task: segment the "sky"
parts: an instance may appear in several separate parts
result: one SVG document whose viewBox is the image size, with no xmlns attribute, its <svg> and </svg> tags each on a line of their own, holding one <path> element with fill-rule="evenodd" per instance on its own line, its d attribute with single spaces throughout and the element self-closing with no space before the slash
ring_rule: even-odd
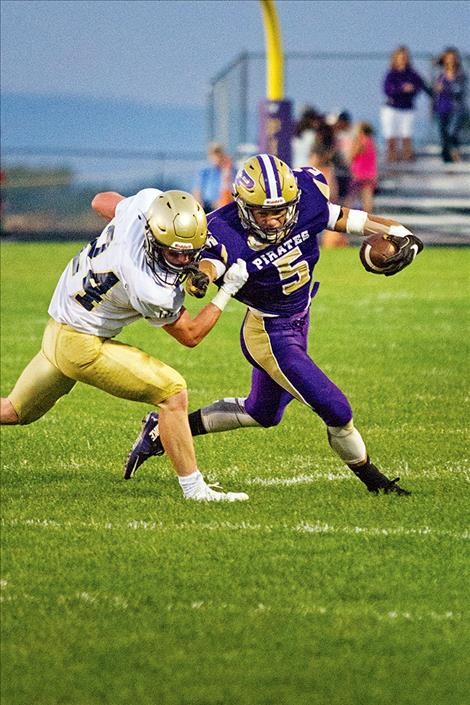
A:
<svg viewBox="0 0 470 705">
<path fill-rule="evenodd" d="M 205 106 L 212 78 L 242 51 L 264 51 L 264 37 L 262 17 L 258 0 L 80 0 L 1 0 L 1 84 L 3 92 L 76 95 L 89 97 L 129 99 L 151 105 Z M 445 45 L 455 45 L 463 52 L 470 52 L 470 1 L 354 1 L 277 0 L 277 9 L 282 31 L 284 51 L 390 52 L 399 44 L 407 44 L 413 52 L 439 52 Z M 325 80 L 325 76 L 316 76 L 317 81 Z"/>
</svg>

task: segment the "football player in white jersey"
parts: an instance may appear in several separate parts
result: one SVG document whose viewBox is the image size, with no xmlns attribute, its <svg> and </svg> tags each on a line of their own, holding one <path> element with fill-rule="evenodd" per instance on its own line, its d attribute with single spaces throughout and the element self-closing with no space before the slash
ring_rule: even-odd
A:
<svg viewBox="0 0 470 705">
<path fill-rule="evenodd" d="M 159 406 L 161 440 L 178 476 L 185 498 L 206 501 L 232 501 L 249 499 L 246 494 L 216 491 L 207 485 L 198 469 L 187 414 L 188 401 L 186 383 L 181 375 L 163 362 L 136 348 L 113 340 L 123 327 L 142 317 L 155 327 L 162 328 L 185 346 L 195 347 L 214 326 L 227 303 L 248 278 L 245 263 L 240 259 L 227 271 L 222 287 L 212 300 L 192 319 L 183 305 L 185 280 L 189 274 L 198 279 L 197 261 L 206 242 L 207 222 L 203 209 L 191 194 L 181 191 L 160 191 L 156 189 L 144 189 L 128 199 L 112 192 L 96 194 L 91 206 L 109 221 L 103 232 L 70 261 L 59 280 L 48 310 L 50 317 L 44 333 L 41 350 L 26 367 L 8 397 L 1 399 L 0 419 L 2 424 L 29 424 L 42 416 L 79 381 L 101 389 L 115 396 Z"/>
</svg>

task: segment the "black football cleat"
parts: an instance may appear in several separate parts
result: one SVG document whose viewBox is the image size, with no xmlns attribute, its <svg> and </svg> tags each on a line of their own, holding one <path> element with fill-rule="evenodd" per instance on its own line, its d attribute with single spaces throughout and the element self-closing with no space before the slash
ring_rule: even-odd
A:
<svg viewBox="0 0 470 705">
<path fill-rule="evenodd" d="M 139 467 L 149 458 L 153 456 L 158 456 L 164 454 L 164 449 L 160 439 L 158 427 L 158 414 L 155 412 L 150 412 L 144 417 L 142 429 L 129 454 L 124 469 L 124 479 L 131 479 Z"/>
<path fill-rule="evenodd" d="M 359 467 L 351 467 L 354 473 L 366 486 L 369 492 L 377 494 L 397 494 L 401 496 L 407 496 L 411 495 L 411 492 L 401 487 L 397 483 L 400 478 L 398 477 L 392 480 L 388 478 L 377 469 L 376 466 L 369 462 Z"/>
<path fill-rule="evenodd" d="M 381 488 L 384 494 L 388 494 L 395 493 L 399 495 L 406 496 L 412 495 L 411 492 L 399 486 L 397 482 L 401 479 L 398 477 L 389 481 L 387 485 Z"/>
</svg>

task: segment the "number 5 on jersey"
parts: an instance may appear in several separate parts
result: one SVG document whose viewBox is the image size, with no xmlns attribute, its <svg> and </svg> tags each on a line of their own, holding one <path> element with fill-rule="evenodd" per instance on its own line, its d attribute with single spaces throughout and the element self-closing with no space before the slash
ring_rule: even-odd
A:
<svg viewBox="0 0 470 705">
<path fill-rule="evenodd" d="M 299 247 L 297 247 L 272 263 L 278 268 L 281 281 L 291 278 L 295 276 L 295 280 L 285 284 L 282 287 L 283 293 L 287 295 L 292 293 L 309 282 L 310 276 L 308 263 L 303 259 L 298 262 L 294 261 L 303 256 Z"/>
</svg>

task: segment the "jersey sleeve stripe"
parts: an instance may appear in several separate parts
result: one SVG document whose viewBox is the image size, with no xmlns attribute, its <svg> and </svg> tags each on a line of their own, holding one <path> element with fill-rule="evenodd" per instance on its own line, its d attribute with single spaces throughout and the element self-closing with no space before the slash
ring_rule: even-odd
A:
<svg viewBox="0 0 470 705">
<path fill-rule="evenodd" d="M 327 226 L 327 229 L 333 230 L 340 215 L 341 209 L 340 205 L 329 203 L 328 202 L 329 218 Z"/>
</svg>

